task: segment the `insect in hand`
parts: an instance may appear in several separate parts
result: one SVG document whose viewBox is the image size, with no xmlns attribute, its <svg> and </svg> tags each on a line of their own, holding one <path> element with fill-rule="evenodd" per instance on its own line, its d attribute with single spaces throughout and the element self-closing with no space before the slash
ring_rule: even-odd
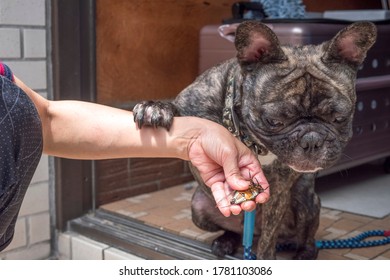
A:
<svg viewBox="0 0 390 280">
<path fill-rule="evenodd" d="M 260 184 L 256 178 L 251 177 L 251 175 L 249 172 L 250 181 L 250 185 L 249 185 L 247 190 L 241 191 L 236 190 L 231 193 L 232 197 L 230 200 L 230 205 L 224 207 L 227 207 L 231 205 L 238 205 L 244 202 L 254 200 L 259 194 L 264 192 L 268 187 L 264 189 Z"/>
</svg>

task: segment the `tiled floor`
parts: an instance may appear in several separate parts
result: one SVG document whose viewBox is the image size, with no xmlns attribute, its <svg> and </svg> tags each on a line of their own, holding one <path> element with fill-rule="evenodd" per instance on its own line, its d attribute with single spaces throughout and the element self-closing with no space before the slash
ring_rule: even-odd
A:
<svg viewBox="0 0 390 280">
<path fill-rule="evenodd" d="M 152 226 L 190 238 L 209 243 L 222 232 L 212 233 L 201 230 L 194 225 L 191 220 L 190 203 L 194 189 L 193 184 L 187 184 L 174 187 L 157 192 L 142 195 L 122 200 L 102 206 L 102 208 L 112 211 L 119 214 L 138 219 Z M 390 230 L 390 215 L 380 219 L 363 216 L 326 208 L 322 208 L 321 213 L 320 227 L 317 233 L 316 238 L 320 240 L 325 239 L 338 239 L 351 237 L 368 230 Z M 378 259 L 386 259 L 390 260 L 390 244 L 385 245 L 365 248 L 345 249 L 321 249 L 319 253 L 318 259 L 323 260 Z M 281 259 L 289 258 L 288 253 L 281 253 L 277 257 Z"/>
</svg>

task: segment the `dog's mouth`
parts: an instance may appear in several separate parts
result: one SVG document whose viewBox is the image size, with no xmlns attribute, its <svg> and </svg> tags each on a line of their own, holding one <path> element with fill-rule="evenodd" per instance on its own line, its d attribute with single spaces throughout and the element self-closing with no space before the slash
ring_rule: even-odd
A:
<svg viewBox="0 0 390 280">
<path fill-rule="evenodd" d="M 284 163 L 292 169 L 297 172 L 302 173 L 314 173 L 319 171 L 330 167 L 337 163 L 339 159 L 340 153 L 340 149 L 329 145 L 315 152 L 309 153 L 303 153 L 299 146 L 298 147 L 290 151 L 289 156 L 281 155 L 278 157 L 280 161 Z"/>
<path fill-rule="evenodd" d="M 290 168 L 299 173 L 314 173 L 324 169 L 325 168 L 319 167 L 317 167 L 304 169 L 300 167 L 296 167 L 293 165 L 288 165 Z"/>
<path fill-rule="evenodd" d="M 271 152 L 277 156 L 278 160 L 288 166 L 295 171 L 301 173 L 314 173 L 332 166 L 338 161 L 342 151 L 342 143 L 328 133 L 321 133 L 309 131 L 304 134 L 298 132 L 303 130 L 293 130 L 291 133 L 282 135 L 275 135 L 271 137 L 263 137 L 260 142 Z"/>
</svg>

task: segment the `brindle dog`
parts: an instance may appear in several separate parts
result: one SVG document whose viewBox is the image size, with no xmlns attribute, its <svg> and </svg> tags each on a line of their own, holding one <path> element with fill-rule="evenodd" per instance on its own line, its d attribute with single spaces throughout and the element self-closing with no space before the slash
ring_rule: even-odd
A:
<svg viewBox="0 0 390 280">
<path fill-rule="evenodd" d="M 255 234 L 258 238 L 257 259 L 276 259 L 276 243 L 296 243 L 295 259 L 315 259 L 318 253 L 314 237 L 319 225 L 320 201 L 314 190 L 315 172 L 333 165 L 337 162 L 352 134 L 352 120 L 356 101 L 355 84 L 358 67 L 363 62 L 367 52 L 376 40 L 376 26 L 368 22 L 353 23 L 342 30 L 331 40 L 318 45 L 292 46 L 281 46 L 275 33 L 265 25 L 257 21 L 246 21 L 238 26 L 234 40 L 238 56 L 210 69 L 197 78 L 195 82 L 182 91 L 173 102 L 142 102 L 134 108 L 135 120 L 140 127 L 144 125 L 161 126 L 169 129 L 174 116 L 181 115 L 202 117 L 224 125 L 257 153 L 271 187 L 271 199 L 266 204 L 257 206 Z M 192 215 L 194 223 L 202 229 L 209 231 L 225 230 L 225 234 L 213 241 L 212 251 L 219 256 L 233 253 L 241 241 L 242 223 L 243 215 L 226 218 L 221 215 L 216 207 L 209 190 L 204 184 L 194 168 L 192 168 L 195 177 L 199 183 L 192 200 Z"/>
</svg>

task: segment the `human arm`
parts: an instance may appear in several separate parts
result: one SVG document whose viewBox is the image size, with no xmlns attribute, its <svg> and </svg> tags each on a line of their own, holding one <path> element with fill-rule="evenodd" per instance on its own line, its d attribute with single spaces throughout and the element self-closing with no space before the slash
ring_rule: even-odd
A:
<svg viewBox="0 0 390 280">
<path fill-rule="evenodd" d="M 44 98 L 25 85 L 22 81 L 15 77 L 15 83 L 28 94 L 36 106 L 42 121 L 44 144 L 44 153 L 59 157 L 78 159 L 101 159 L 135 157 L 173 157 L 191 161 L 194 166 L 198 169 L 203 180 L 211 189 L 219 208 L 223 215 L 237 214 L 242 210 L 252 210 L 255 206 L 255 202 L 245 202 L 241 206 L 235 205 L 228 207 L 227 195 L 234 189 L 239 190 L 247 189 L 249 183 L 249 173 L 267 190 L 256 198 L 256 202 L 262 203 L 268 200 L 269 196 L 268 184 L 261 169 L 259 162 L 250 150 L 235 138 L 224 128 L 218 124 L 207 120 L 194 117 L 176 117 L 169 132 L 161 128 L 154 128 L 146 127 L 140 130 L 133 120 L 132 112 L 98 104 L 73 100 L 51 101 Z"/>
</svg>

